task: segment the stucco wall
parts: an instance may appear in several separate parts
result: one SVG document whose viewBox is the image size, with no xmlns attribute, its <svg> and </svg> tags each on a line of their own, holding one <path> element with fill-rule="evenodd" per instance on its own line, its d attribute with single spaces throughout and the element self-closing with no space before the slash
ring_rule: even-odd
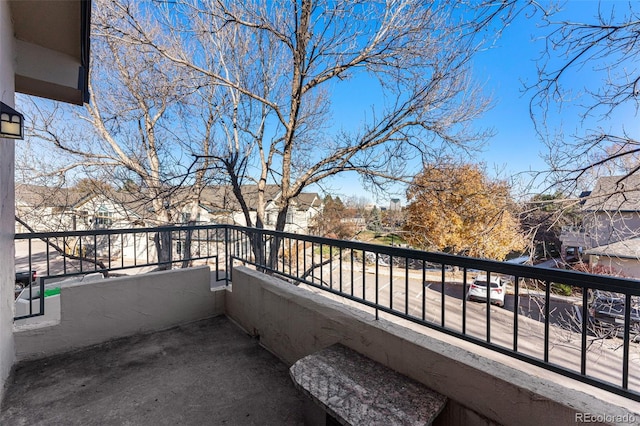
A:
<svg viewBox="0 0 640 426">
<path fill-rule="evenodd" d="M 14 225 L 14 148 L 16 141 L 0 138 L 0 402 L 2 398 L 6 379 L 14 362 L 14 342 L 12 333 L 13 313 L 14 260 L 14 248 L 13 243 Z M 8 3 L 4 0 L 0 0 L 0 100 L 10 106 L 14 105 L 14 87 L 13 28 L 10 20 Z"/>
<path fill-rule="evenodd" d="M 615 212 L 607 211 L 605 212 L 596 212 L 588 215 L 583 219 L 585 228 L 591 238 L 591 247 L 597 247 L 610 244 L 628 239 L 637 237 L 637 230 L 640 229 L 640 212 Z"/>
<path fill-rule="evenodd" d="M 227 315 L 249 332 L 260 337 L 260 343 L 289 364 L 328 345 L 339 342 L 425 384 L 451 399 L 437 424 L 487 425 L 496 423 L 507 425 L 575 424 L 576 412 L 616 415 L 632 414 L 640 420 L 640 404 L 631 401 L 490 351 L 431 330 L 418 332 L 383 319 L 378 320 L 372 315 L 279 280 L 243 267 L 236 267 L 233 272 L 233 283 L 225 301 Z"/>
<path fill-rule="evenodd" d="M 200 267 L 162 272 L 157 272 L 127 277 L 110 278 L 102 281 L 74 284 L 62 287 L 60 295 L 60 324 L 36 329 L 17 329 L 15 334 L 16 356 L 18 360 L 37 358 L 71 350 L 134 334 L 165 329 L 178 325 L 223 314 L 225 292 L 224 288 L 210 289 L 210 271 L 208 267 Z"/>
</svg>

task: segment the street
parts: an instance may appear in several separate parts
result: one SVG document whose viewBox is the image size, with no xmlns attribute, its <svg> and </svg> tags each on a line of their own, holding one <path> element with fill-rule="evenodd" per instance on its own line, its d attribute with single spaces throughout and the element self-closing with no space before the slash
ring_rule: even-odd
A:
<svg viewBox="0 0 640 426">
<path fill-rule="evenodd" d="M 343 265 L 343 270 L 325 268 L 322 273 L 324 284 L 355 297 L 378 303 L 407 315 L 483 340 L 510 350 L 514 350 L 514 323 L 517 318 L 517 351 L 539 359 L 544 360 L 545 331 L 544 320 L 544 296 L 538 293 L 530 294 L 523 290 L 518 302 L 518 314 L 514 314 L 515 299 L 513 295 L 506 295 L 504 308 L 491 305 L 488 315 L 486 303 L 463 300 L 463 286 L 461 282 L 446 282 L 443 295 L 439 271 L 430 271 L 423 285 L 421 273 L 412 271 L 406 276 L 403 268 L 394 268 L 392 279 L 388 267 L 377 266 L 378 274 L 376 279 L 375 267 L 368 267 L 363 271 L 359 264 L 354 264 L 353 271 Z M 579 373 L 581 362 L 580 356 L 581 336 L 579 332 L 580 320 L 572 303 L 567 299 L 553 297 L 550 306 L 549 347 L 549 362 Z M 589 334 L 587 336 L 587 351 L 586 372 L 589 376 L 622 386 L 623 341 L 618 338 L 605 339 Z M 631 343 L 629 357 L 629 389 L 640 392 L 640 344 Z M 303 286 L 315 292 L 370 312 L 374 309 L 309 286 Z M 402 323 L 400 318 L 384 315 L 386 319 Z M 339 289 L 339 277 L 343 279 Z M 444 314 L 442 309 L 444 298 Z"/>
</svg>

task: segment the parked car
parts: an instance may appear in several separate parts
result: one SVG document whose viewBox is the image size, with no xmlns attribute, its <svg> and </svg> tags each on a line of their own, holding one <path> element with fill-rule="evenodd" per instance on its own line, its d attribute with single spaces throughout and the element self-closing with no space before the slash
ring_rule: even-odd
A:
<svg viewBox="0 0 640 426">
<path fill-rule="evenodd" d="M 37 274 L 35 270 L 31 270 L 33 271 L 22 271 L 16 272 L 16 275 L 15 280 L 16 284 L 21 284 L 22 286 L 26 286 L 30 284 L 31 283 L 36 281 L 36 276 Z"/>
<path fill-rule="evenodd" d="M 487 292 L 487 275 L 480 275 L 475 277 L 471 283 L 470 283 L 467 295 L 467 299 L 469 300 L 486 302 Z M 506 290 L 506 282 L 497 276 L 491 276 L 490 283 L 490 303 L 495 304 L 500 307 L 504 307 L 504 302 Z"/>
<path fill-rule="evenodd" d="M 589 315 L 591 331 L 597 336 L 606 338 L 618 336 L 623 338 L 624 332 L 624 324 L 625 296 L 622 294 L 597 290 L 593 290 L 589 296 Z M 636 341 L 640 340 L 640 297 L 636 296 L 632 296 L 632 304 L 630 314 L 630 335 L 632 340 Z"/>
<path fill-rule="evenodd" d="M 30 271 L 20 271 L 16 272 L 15 277 L 15 283 L 14 292 L 17 297 L 23 289 L 31 284 L 35 283 L 37 274 L 35 270 Z"/>
</svg>

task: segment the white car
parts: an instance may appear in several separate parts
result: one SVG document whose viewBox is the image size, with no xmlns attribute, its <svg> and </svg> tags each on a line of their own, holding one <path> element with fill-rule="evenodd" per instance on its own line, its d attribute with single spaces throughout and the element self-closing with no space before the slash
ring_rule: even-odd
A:
<svg viewBox="0 0 640 426">
<path fill-rule="evenodd" d="M 486 302 L 487 294 L 487 275 L 480 275 L 475 277 L 472 283 L 470 283 L 467 295 L 467 300 L 472 300 Z M 491 276 L 490 283 L 490 303 L 495 304 L 498 306 L 503 307 L 506 290 L 506 282 L 496 276 Z"/>
</svg>

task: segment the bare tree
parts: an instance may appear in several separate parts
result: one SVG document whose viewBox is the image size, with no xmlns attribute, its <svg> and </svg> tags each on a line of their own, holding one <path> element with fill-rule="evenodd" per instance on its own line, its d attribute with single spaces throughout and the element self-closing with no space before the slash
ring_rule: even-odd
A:
<svg viewBox="0 0 640 426">
<path fill-rule="evenodd" d="M 202 85 L 183 67 L 178 67 L 171 61 L 165 59 L 147 45 L 128 43 L 112 31 L 111 20 L 121 18 L 109 14 L 104 2 L 97 2 L 93 13 L 92 46 L 92 66 L 90 72 L 90 101 L 81 112 L 67 110 L 64 106 L 33 101 L 31 116 L 35 118 L 30 131 L 33 142 L 45 145 L 42 149 L 50 151 L 54 147 L 65 156 L 57 168 L 49 166 L 48 175 L 64 176 L 67 183 L 85 175 L 108 182 L 128 193 L 131 204 L 148 213 L 146 220 L 153 225 L 168 225 L 181 219 L 176 217 L 189 202 L 196 207 L 199 195 L 211 173 L 194 167 L 194 153 L 207 155 L 209 138 L 216 111 L 214 103 L 202 99 L 211 96 L 211 91 L 197 90 Z M 156 234 L 155 241 L 159 261 L 167 268 L 171 253 L 171 235 L 165 232 Z M 143 25 L 153 33 L 161 30 L 149 16 Z M 180 186 L 188 186 L 189 190 L 179 190 Z"/>
<path fill-rule="evenodd" d="M 208 157 L 216 167 L 225 171 L 245 214 L 248 225 L 263 227 L 266 184 L 275 181 L 281 188 L 276 229 L 283 229 L 290 202 L 307 186 L 344 171 L 357 171 L 375 185 L 381 185 L 385 179 L 406 180 L 412 173 L 409 166 L 445 152 L 471 150 L 488 134 L 472 128 L 471 123 L 489 104 L 470 77 L 469 60 L 482 43 L 477 36 L 503 5 L 479 10 L 470 21 L 461 21 L 457 1 L 429 3 L 415 0 L 406 0 L 376 4 L 364 1 L 335 2 L 313 1 L 238 2 L 232 1 L 181 1 L 147 4 L 142 8 L 132 1 L 120 0 L 109 4 L 112 15 L 123 17 L 114 23 L 113 34 L 129 43 L 155 48 L 165 58 L 198 74 L 210 84 L 221 88 L 218 101 L 223 117 L 217 124 L 218 138 Z M 371 90 L 380 92 L 380 102 L 362 111 L 360 126 L 336 130 L 328 125 L 333 92 L 341 90 L 353 80 L 368 79 Z M 240 184 L 251 181 L 257 185 L 259 202 L 255 218 L 250 215 Z M 162 31 L 154 33 L 145 24 L 145 14 L 161 15 Z"/>
<path fill-rule="evenodd" d="M 637 117 L 640 89 L 640 72 L 635 65 L 640 58 L 640 8 L 636 2 L 599 2 L 597 13 L 590 21 L 574 21 L 558 18 L 556 14 L 545 14 L 543 18 L 549 33 L 546 39 L 546 49 L 539 63 L 539 80 L 532 90 L 531 112 L 538 130 L 550 146 L 548 159 L 554 181 L 562 187 L 572 189 L 586 180 L 588 185 L 594 181 L 592 175 L 600 173 L 630 175 L 640 170 L 638 159 L 640 152 L 640 136 L 628 117 Z M 549 118 L 568 112 L 573 115 L 575 107 L 581 121 L 573 133 L 554 128 Z"/>
<path fill-rule="evenodd" d="M 279 209 L 274 229 L 283 231 L 290 203 L 308 186 L 343 172 L 357 172 L 374 188 L 383 188 L 388 181 L 409 182 L 415 167 L 442 155 L 469 154 L 491 133 L 473 128 L 473 122 L 490 104 L 470 75 L 470 58 L 483 45 L 482 34 L 499 16 L 509 20 L 516 2 L 482 2 L 477 8 L 456 1 L 426 2 L 419 0 L 402 0 L 373 4 L 368 1 L 283 0 L 254 2 L 181 0 L 140 4 L 131 0 L 119 0 L 103 4 L 111 18 L 108 36 L 142 49 L 153 49 L 165 59 L 197 76 L 197 83 L 212 87 L 218 98 L 210 100 L 221 116 L 214 124 L 209 152 L 199 158 L 210 160 L 210 168 L 224 172 L 242 209 L 247 226 L 264 227 L 268 183 L 276 183 L 281 191 L 275 202 Z M 367 89 L 379 94 L 379 100 L 361 110 L 358 125 L 330 126 L 333 94 L 357 79 L 369 82 Z M 257 189 L 257 211 L 251 212 L 243 186 L 247 183 L 253 183 Z M 253 253 L 262 259 L 264 247 L 256 241 Z M 149 25 L 150 15 L 159 20 L 161 30 Z M 273 257 L 279 252 L 277 237 L 269 251 Z"/>
<path fill-rule="evenodd" d="M 568 229 L 579 229 L 583 218 L 580 209 L 582 199 L 565 197 L 562 193 L 558 192 L 554 194 L 537 194 L 520 204 L 519 221 L 528 243 L 528 251 L 532 260 L 550 259 L 555 257 L 564 259 L 566 253 L 562 253 L 562 243 L 560 239 L 563 228 Z"/>
</svg>

